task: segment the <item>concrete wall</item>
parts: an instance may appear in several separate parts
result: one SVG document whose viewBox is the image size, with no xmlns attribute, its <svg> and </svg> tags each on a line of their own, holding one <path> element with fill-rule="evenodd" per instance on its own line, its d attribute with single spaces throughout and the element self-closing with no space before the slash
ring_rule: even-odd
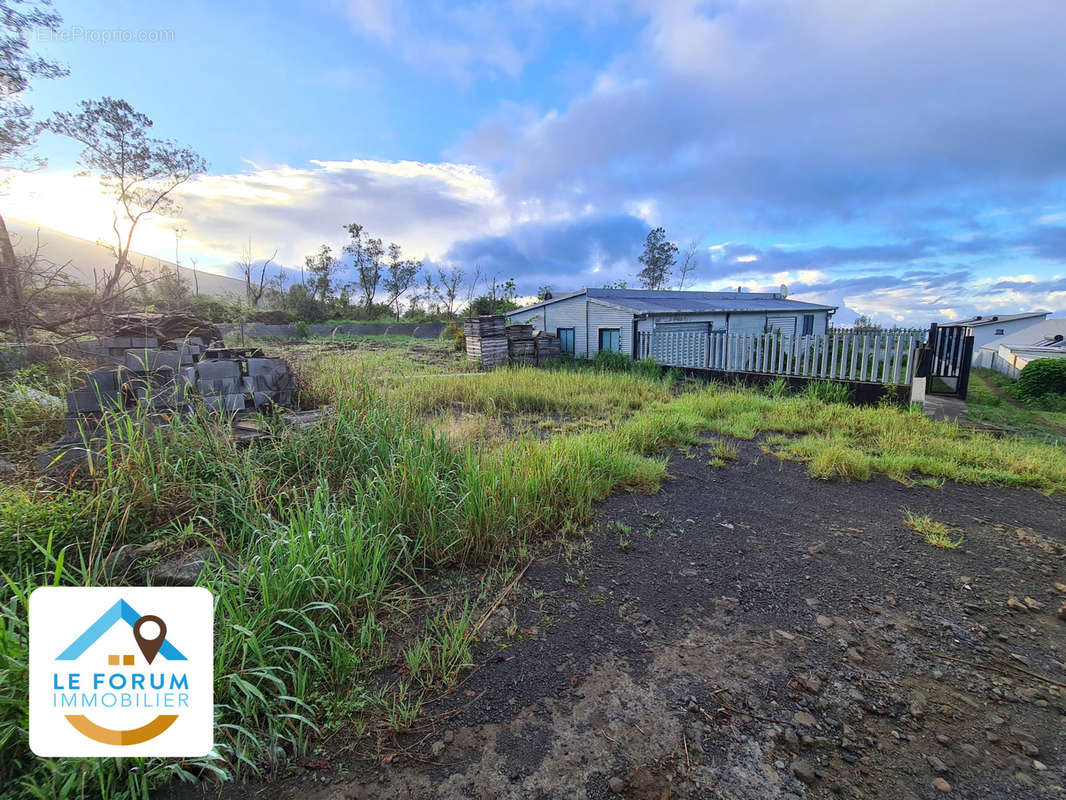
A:
<svg viewBox="0 0 1066 800">
<path fill-rule="evenodd" d="M 334 334 L 349 335 L 401 335 L 419 338 L 439 338 L 448 323 L 369 323 L 335 325 L 313 324 L 308 326 L 311 335 L 317 337 L 327 337 Z M 273 325 L 261 323 L 244 323 L 243 328 L 244 336 L 249 338 L 280 339 L 300 338 L 296 325 Z M 240 336 L 242 328 L 241 324 L 219 324 L 219 328 L 228 341 Z"/>
</svg>

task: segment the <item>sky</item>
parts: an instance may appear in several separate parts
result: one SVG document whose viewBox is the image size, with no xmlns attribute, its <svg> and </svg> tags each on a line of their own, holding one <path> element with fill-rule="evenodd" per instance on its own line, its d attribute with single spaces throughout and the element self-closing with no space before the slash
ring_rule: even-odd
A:
<svg viewBox="0 0 1066 800">
<path fill-rule="evenodd" d="M 192 147 L 209 160 L 209 172 L 180 192 L 181 219 L 154 218 L 137 233 L 134 249 L 174 260 L 176 225 L 182 227 L 181 259 L 226 272 L 250 240 L 255 254 L 295 268 L 322 243 L 343 247 L 346 223 L 357 222 L 433 267 L 450 265 L 515 280 L 523 297 L 546 285 L 560 292 L 622 280 L 633 286 L 645 235 L 660 224 L 697 265 L 687 288 L 775 290 L 784 283 L 791 297 L 839 305 L 842 322 L 860 312 L 886 324 L 922 325 L 980 314 L 1066 308 L 1066 8 L 1060 0 L 884 0 L 777 0 L 609 2 L 602 0 L 515 0 L 506 3 L 397 0 L 295 0 L 291 3 L 56 0 L 62 30 L 33 38 L 34 50 L 69 66 L 70 77 L 36 83 L 27 98 L 42 118 L 86 98 L 121 97 L 154 120 L 156 134 Z M 0 199 L 4 213 L 91 239 L 108 236 L 112 203 L 90 176 L 76 177 L 79 146 L 46 133 L 38 143 L 48 167 L 12 178 Z"/>
</svg>

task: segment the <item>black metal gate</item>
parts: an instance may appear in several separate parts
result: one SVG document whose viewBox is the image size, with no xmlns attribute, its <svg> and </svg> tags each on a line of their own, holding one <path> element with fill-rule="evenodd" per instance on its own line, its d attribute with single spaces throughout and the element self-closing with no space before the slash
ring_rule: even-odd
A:
<svg viewBox="0 0 1066 800">
<path fill-rule="evenodd" d="M 927 392 L 933 394 L 956 396 L 964 400 L 967 394 L 974 343 L 973 336 L 968 334 L 964 326 L 939 326 L 934 322 L 930 327 L 927 345 L 929 353 Z"/>
</svg>

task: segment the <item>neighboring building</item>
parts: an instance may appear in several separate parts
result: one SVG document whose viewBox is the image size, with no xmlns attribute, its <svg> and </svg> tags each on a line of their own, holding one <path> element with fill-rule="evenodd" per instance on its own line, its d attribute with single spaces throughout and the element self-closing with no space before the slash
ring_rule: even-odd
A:
<svg viewBox="0 0 1066 800">
<path fill-rule="evenodd" d="M 1018 314 L 978 316 L 965 320 L 943 322 L 942 326 L 961 326 L 967 329 L 966 334 L 974 336 L 974 341 L 972 366 L 983 366 L 979 361 L 981 349 L 992 340 L 1018 333 L 1047 317 L 1052 312 L 1044 311 L 1037 311 Z"/>
<path fill-rule="evenodd" d="M 988 367 L 1015 379 L 1028 362 L 1041 358 L 1066 358 L 1066 318 L 1054 318 L 1044 320 L 1015 333 L 992 340 L 982 347 L 975 362 L 975 366 Z"/>
<path fill-rule="evenodd" d="M 602 349 L 616 350 L 637 358 L 650 354 L 647 348 L 653 332 L 686 332 L 691 331 L 759 334 L 769 331 L 781 331 L 783 335 L 824 335 L 836 307 L 789 300 L 776 293 L 756 293 L 614 289 L 588 288 L 577 292 L 562 294 L 508 313 L 508 323 L 528 324 L 558 336 L 563 350 L 577 356 L 593 357 Z"/>
</svg>

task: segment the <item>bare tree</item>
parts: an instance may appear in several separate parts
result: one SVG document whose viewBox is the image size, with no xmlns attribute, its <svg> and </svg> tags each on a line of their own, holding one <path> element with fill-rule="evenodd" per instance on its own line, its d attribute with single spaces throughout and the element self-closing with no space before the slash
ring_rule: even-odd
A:
<svg viewBox="0 0 1066 800">
<path fill-rule="evenodd" d="M 456 301 L 465 276 L 462 268 L 458 266 L 451 266 L 446 270 L 438 267 L 438 284 L 436 288 L 437 296 L 444 306 L 449 317 L 454 315 Z"/>
<path fill-rule="evenodd" d="M 678 290 L 683 289 L 688 276 L 695 270 L 698 265 L 698 258 L 700 243 L 698 239 L 693 239 L 686 245 L 678 271 L 679 278 L 678 283 Z"/>
<path fill-rule="evenodd" d="M 439 310 L 437 302 L 440 298 L 440 288 L 434 284 L 432 274 L 428 269 L 423 274 L 423 283 L 420 295 L 421 299 L 425 302 L 427 315 L 432 316 Z"/>
<path fill-rule="evenodd" d="M 403 258 L 400 246 L 395 243 L 390 243 L 388 250 L 389 260 L 383 286 L 387 294 L 386 305 L 394 305 L 397 321 L 400 317 L 399 308 L 399 299 L 410 287 L 422 267 L 422 262 Z"/>
<path fill-rule="evenodd" d="M 477 288 L 483 277 L 482 271 L 480 265 L 475 264 L 470 283 L 467 288 L 466 305 L 470 305 L 475 297 L 477 292 Z"/>
<path fill-rule="evenodd" d="M 257 307 L 266 289 L 266 274 L 268 266 L 272 263 L 277 254 L 276 248 L 271 257 L 258 263 L 253 254 L 251 238 L 249 237 L 247 245 L 243 246 L 238 265 L 245 282 L 247 300 L 252 307 Z"/>
<path fill-rule="evenodd" d="M 100 100 L 80 102 L 80 111 L 57 113 L 43 126 L 54 133 L 68 137 L 84 145 L 80 163 L 87 171 L 96 173 L 102 185 L 114 193 L 117 201 L 112 224 L 115 240 L 115 266 L 102 285 L 99 301 L 102 306 L 108 307 L 128 273 L 132 241 L 138 225 L 146 216 L 157 213 L 170 214 L 178 209 L 172 195 L 175 189 L 207 170 L 206 161 L 194 151 L 167 140 L 152 138 L 148 134 L 154 123 L 149 117 L 136 111 L 126 101 L 105 97 Z"/>
<path fill-rule="evenodd" d="M 32 54 L 29 49 L 31 31 L 58 30 L 62 18 L 53 12 L 49 0 L 30 2 L 23 0 L 0 0 L 0 167 L 7 169 L 24 169 L 43 165 L 43 159 L 29 157 L 29 153 L 36 141 L 40 127 L 34 118 L 33 108 L 22 102 L 22 96 L 34 78 L 50 79 L 67 75 L 68 71 L 57 63 Z M 23 266 L 16 257 L 6 225 L 0 214 L 0 321 L 7 316 L 16 338 L 21 341 L 26 335 L 19 321 L 26 298 L 20 294 L 24 285 Z"/>
<path fill-rule="evenodd" d="M 198 285 L 198 259 L 194 257 L 190 258 L 191 266 L 191 270 L 193 274 L 194 288 L 194 294 L 198 296 L 199 292 Z"/>
</svg>

